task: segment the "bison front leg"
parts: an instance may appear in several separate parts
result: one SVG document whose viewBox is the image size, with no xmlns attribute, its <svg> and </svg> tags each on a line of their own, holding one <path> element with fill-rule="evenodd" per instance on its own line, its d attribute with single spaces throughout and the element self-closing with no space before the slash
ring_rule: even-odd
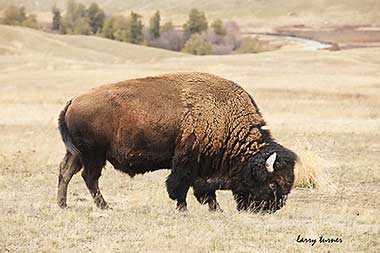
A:
<svg viewBox="0 0 380 253">
<path fill-rule="evenodd" d="M 249 194 L 245 193 L 235 193 L 233 194 L 237 205 L 237 210 L 240 211 L 250 211 L 248 210 L 252 207 L 251 206 L 249 199 Z"/>
<path fill-rule="evenodd" d="M 68 152 L 67 152 L 65 156 L 60 164 L 60 170 L 58 178 L 58 184 L 57 203 L 59 207 L 63 208 L 67 208 L 67 191 L 68 185 L 72 177 L 75 173 L 79 172 L 82 167 L 82 165 L 78 157 Z"/>
<path fill-rule="evenodd" d="M 198 201 L 202 204 L 208 204 L 210 212 L 211 211 L 222 211 L 219 204 L 216 199 L 216 195 L 215 191 L 220 188 L 218 183 L 210 183 L 205 180 L 202 178 L 197 178 L 194 182 L 193 186 L 194 194 Z"/>
<path fill-rule="evenodd" d="M 166 181 L 167 189 L 169 196 L 172 200 L 177 200 L 177 209 L 180 211 L 187 211 L 187 203 L 186 201 L 187 193 L 190 187 L 191 183 L 191 178 L 189 174 L 185 172 L 176 170 L 172 170 L 171 174 L 168 177 Z"/>
</svg>

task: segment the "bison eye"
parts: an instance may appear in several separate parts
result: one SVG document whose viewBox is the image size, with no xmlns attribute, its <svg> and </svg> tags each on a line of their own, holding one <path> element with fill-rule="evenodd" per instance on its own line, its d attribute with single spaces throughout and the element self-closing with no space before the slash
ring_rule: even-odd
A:
<svg viewBox="0 0 380 253">
<path fill-rule="evenodd" d="M 275 183 L 271 183 L 270 182 L 269 187 L 272 191 L 275 191 L 276 187 Z"/>
</svg>

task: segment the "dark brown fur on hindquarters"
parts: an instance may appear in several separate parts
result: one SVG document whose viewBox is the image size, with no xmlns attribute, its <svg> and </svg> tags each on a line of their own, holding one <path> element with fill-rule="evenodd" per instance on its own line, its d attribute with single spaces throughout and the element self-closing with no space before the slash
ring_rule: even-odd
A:
<svg viewBox="0 0 380 253">
<path fill-rule="evenodd" d="M 202 203 L 208 203 L 210 210 L 219 209 L 214 190 L 230 190 L 237 196 L 249 196 L 241 205 L 251 207 L 263 202 L 262 210 L 275 211 L 282 207 L 294 181 L 294 164 L 297 158 L 294 153 L 277 143 L 272 137 L 252 97 L 239 86 L 233 82 L 210 74 L 189 72 L 135 79 L 98 87 L 69 101 L 59 116 L 59 129 L 68 154 L 74 162 L 75 166 L 65 166 L 60 172 L 60 183 L 58 189 L 58 204 L 62 207 L 66 206 L 67 187 L 72 176 L 83 167 L 82 175 L 89 191 L 98 207 L 103 208 L 107 206 L 99 190 L 98 181 L 105 162 L 109 161 L 115 168 L 132 176 L 165 168 L 173 170 L 167 179 L 167 188 L 170 198 L 176 200 L 178 209 L 186 209 L 186 197 L 189 187 L 193 187 L 197 199 Z M 271 160 L 271 166 L 265 166 Z"/>
</svg>

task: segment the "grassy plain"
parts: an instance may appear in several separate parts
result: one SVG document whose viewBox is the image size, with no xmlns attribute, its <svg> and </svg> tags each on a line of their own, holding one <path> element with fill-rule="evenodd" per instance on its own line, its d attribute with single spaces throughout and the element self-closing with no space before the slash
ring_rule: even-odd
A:
<svg viewBox="0 0 380 253">
<path fill-rule="evenodd" d="M 52 35 L 24 28 L 0 26 L 0 251 L 33 251 L 52 252 L 56 251 L 131 252 L 147 251 L 154 252 L 343 252 L 377 252 L 380 247 L 380 70 L 380 48 L 364 48 L 333 52 L 323 51 L 282 50 L 252 55 L 193 56 L 116 42 L 94 37 Z M 217 192 L 224 213 L 210 213 L 189 194 L 189 212 L 184 214 L 174 211 L 175 204 L 167 196 L 164 182 L 169 171 L 160 171 L 130 178 L 107 165 L 99 182 L 104 196 L 113 209 L 105 211 L 97 210 L 79 174 L 74 177 L 69 187 L 68 204 L 70 209 L 62 210 L 56 206 L 56 193 L 58 165 L 64 154 L 64 148 L 57 129 L 57 118 L 66 101 L 80 93 L 101 84 L 173 71 L 199 71 L 210 72 L 235 81 L 253 95 L 275 137 L 285 145 L 301 152 L 312 152 L 320 161 L 320 165 L 326 172 L 325 177 L 336 186 L 316 190 L 294 189 L 285 208 L 272 215 L 255 215 L 237 212 L 231 194 L 227 192 Z M 322 236 L 329 238 L 342 237 L 343 243 L 309 245 L 295 242 L 298 235 L 310 238 Z"/>
</svg>

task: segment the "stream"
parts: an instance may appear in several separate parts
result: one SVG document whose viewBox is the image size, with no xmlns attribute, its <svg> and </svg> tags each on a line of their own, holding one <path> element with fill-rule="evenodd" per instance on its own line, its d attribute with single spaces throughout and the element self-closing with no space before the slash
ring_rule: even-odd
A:
<svg viewBox="0 0 380 253">
<path fill-rule="evenodd" d="M 283 40 L 288 41 L 295 42 L 303 46 L 299 49 L 302 50 L 317 50 L 329 48 L 331 47 L 331 45 L 326 43 L 321 42 L 314 40 L 299 37 L 286 35 L 265 34 L 255 33 L 251 33 L 248 35 L 257 37 L 261 39 L 268 40 Z"/>
</svg>

